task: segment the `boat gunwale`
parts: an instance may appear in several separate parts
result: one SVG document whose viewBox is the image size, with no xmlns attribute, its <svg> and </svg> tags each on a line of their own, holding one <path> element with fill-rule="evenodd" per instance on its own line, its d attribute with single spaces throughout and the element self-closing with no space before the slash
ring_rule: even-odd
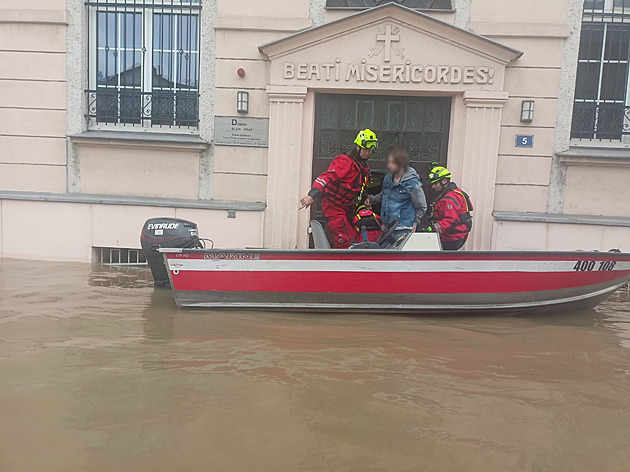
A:
<svg viewBox="0 0 630 472">
<path fill-rule="evenodd" d="M 556 258 L 560 260 L 574 260 L 579 259 L 589 260 L 594 259 L 601 260 L 601 258 L 623 260 L 630 260 L 630 252 L 622 252 L 610 251 L 602 252 L 594 250 L 590 251 L 492 251 L 488 250 L 470 251 L 401 251 L 397 250 L 335 249 L 255 249 L 249 248 L 245 249 L 193 248 L 159 248 L 158 251 L 166 257 L 170 254 L 248 254 L 296 256 L 331 256 L 344 256 L 338 258 L 343 260 L 348 256 L 399 256 L 392 259 L 402 259 L 421 256 L 436 257 L 446 260 L 456 260 L 470 258 L 494 256 L 488 258 L 500 257 L 508 260 L 513 259 L 517 260 L 524 257 L 529 257 L 537 259 L 543 259 L 547 257 Z"/>
</svg>

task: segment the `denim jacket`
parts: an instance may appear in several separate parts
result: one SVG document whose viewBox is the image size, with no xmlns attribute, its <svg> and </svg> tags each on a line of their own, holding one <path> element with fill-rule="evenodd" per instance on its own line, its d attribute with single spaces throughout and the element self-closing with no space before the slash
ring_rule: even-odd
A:
<svg viewBox="0 0 630 472">
<path fill-rule="evenodd" d="M 422 188 L 422 183 L 415 169 L 409 167 L 400 181 L 395 183 L 393 174 L 387 174 L 383 182 L 382 192 L 376 196 L 370 197 L 370 203 L 381 203 L 381 215 L 384 225 L 389 226 L 399 219 L 397 229 L 411 229 L 414 224 L 418 224 L 427 209 L 426 197 Z"/>
</svg>

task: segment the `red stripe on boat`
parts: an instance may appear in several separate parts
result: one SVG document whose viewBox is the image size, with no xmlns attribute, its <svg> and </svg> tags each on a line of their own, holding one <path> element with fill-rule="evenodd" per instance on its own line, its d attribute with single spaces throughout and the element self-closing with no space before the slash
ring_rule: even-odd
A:
<svg viewBox="0 0 630 472">
<path fill-rule="evenodd" d="M 366 273 L 356 272 L 266 272 L 244 271 L 182 271 L 172 277 L 175 290 L 232 292 L 237 291 L 272 292 L 350 293 L 500 293 L 554 290 L 599 284 L 630 276 L 630 271 L 557 272 L 549 273 L 500 272 L 431 272 L 427 273 L 399 272 L 369 272 L 370 283 L 366 283 Z"/>
</svg>

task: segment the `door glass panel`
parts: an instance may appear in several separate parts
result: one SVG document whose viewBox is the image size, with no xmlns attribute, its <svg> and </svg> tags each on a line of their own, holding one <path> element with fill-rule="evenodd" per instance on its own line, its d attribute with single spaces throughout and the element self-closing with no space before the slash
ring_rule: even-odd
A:
<svg viewBox="0 0 630 472">
<path fill-rule="evenodd" d="M 339 121 L 339 100 L 332 98 L 325 98 L 320 102 L 319 117 L 319 124 L 320 128 L 337 128 Z"/>
<path fill-rule="evenodd" d="M 367 128 L 374 127 L 375 119 L 375 101 L 361 101 L 359 104 L 359 111 L 358 128 L 363 129 Z"/>
<path fill-rule="evenodd" d="M 336 118 L 339 123 L 339 127 L 343 129 L 351 129 L 357 127 L 358 109 L 358 104 L 356 100 L 339 100 L 337 97 L 332 99 L 341 105 L 337 105 L 341 107 L 339 117 Z"/>
<path fill-rule="evenodd" d="M 424 119 L 424 132 L 434 132 L 441 133 L 443 129 L 444 121 L 444 108 L 443 104 L 434 102 L 429 102 L 426 106 L 426 111 Z"/>
<path fill-rule="evenodd" d="M 425 134 L 422 142 L 421 161 L 428 162 L 435 161 L 439 161 L 442 153 L 442 140 L 440 135 L 431 133 L 432 134 Z"/>
<path fill-rule="evenodd" d="M 405 131 L 422 131 L 424 123 L 425 103 L 423 102 L 412 102 L 407 104 L 406 111 L 405 128 L 404 126 Z"/>
<path fill-rule="evenodd" d="M 404 133 L 402 146 L 409 151 L 411 163 L 421 162 L 422 158 L 421 154 L 422 138 L 422 133 Z"/>
</svg>

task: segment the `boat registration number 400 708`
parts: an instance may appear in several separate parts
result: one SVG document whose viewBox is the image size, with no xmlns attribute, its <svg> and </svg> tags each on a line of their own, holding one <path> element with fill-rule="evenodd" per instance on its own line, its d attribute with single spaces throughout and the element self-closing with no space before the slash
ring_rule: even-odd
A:
<svg viewBox="0 0 630 472">
<path fill-rule="evenodd" d="M 594 271 L 597 263 L 596 261 L 579 261 L 575 264 L 574 269 L 576 271 Z M 616 264 L 616 261 L 600 261 L 597 270 L 600 271 L 609 271 L 613 270 Z"/>
</svg>

